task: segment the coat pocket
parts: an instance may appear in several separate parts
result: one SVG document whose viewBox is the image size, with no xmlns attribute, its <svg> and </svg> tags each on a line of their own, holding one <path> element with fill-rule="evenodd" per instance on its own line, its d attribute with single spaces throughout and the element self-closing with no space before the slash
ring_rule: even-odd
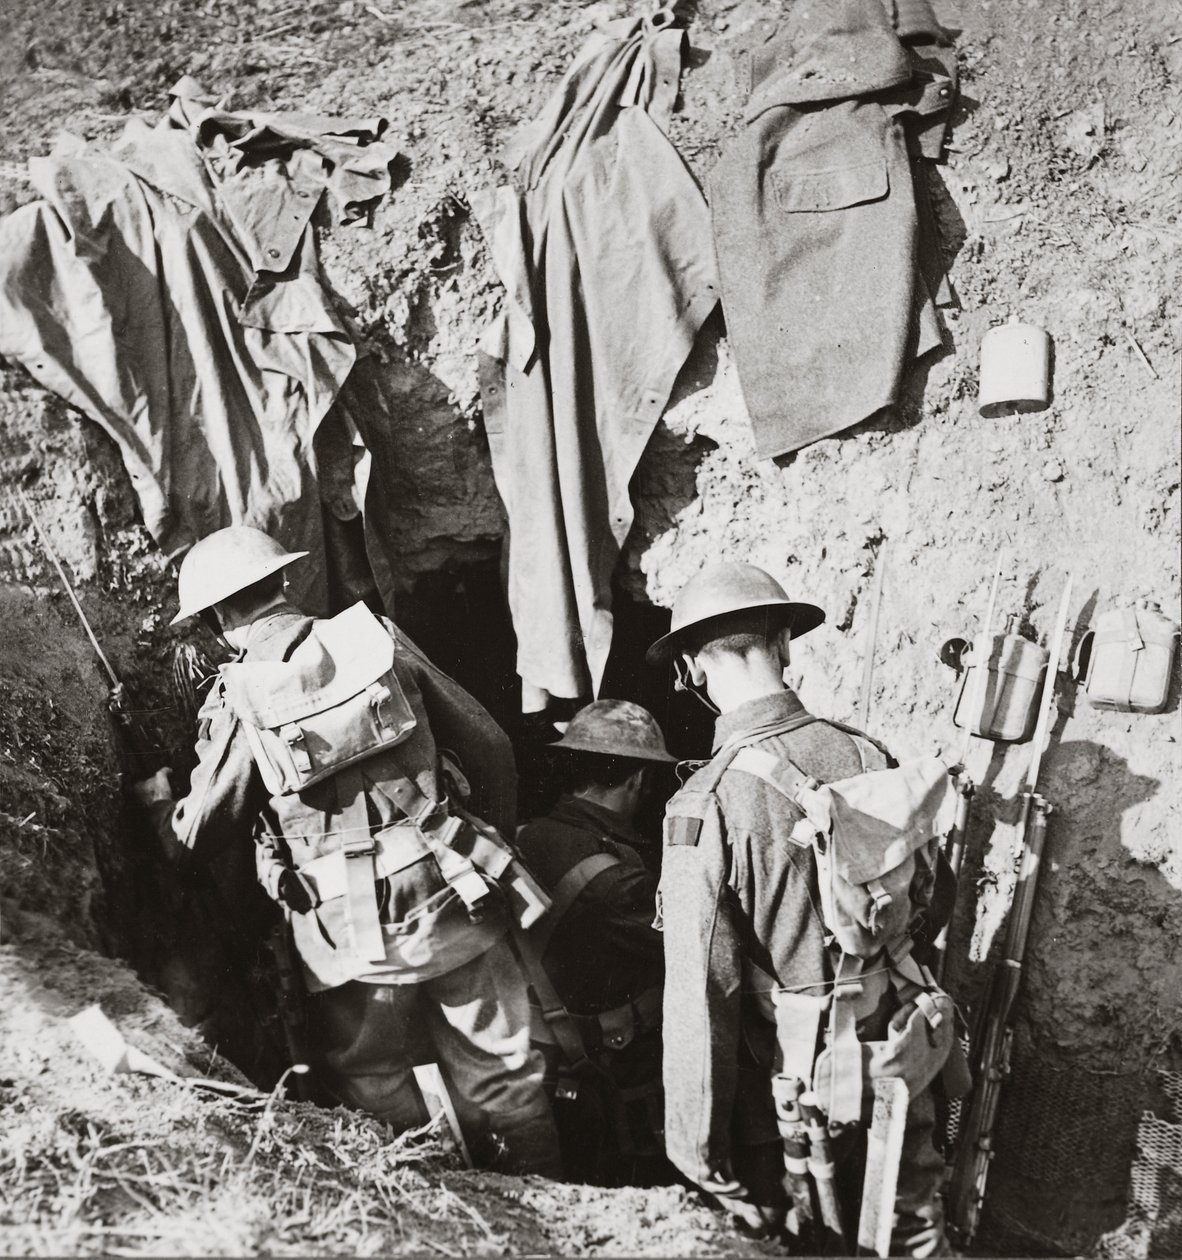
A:
<svg viewBox="0 0 1182 1260">
<path fill-rule="evenodd" d="M 855 113 L 839 105 L 800 116 L 781 140 L 768 176 L 778 209 L 789 214 L 835 211 L 888 197 L 890 186 L 882 129 L 885 120 L 878 106 L 878 118 L 865 116 L 866 105 Z"/>
</svg>

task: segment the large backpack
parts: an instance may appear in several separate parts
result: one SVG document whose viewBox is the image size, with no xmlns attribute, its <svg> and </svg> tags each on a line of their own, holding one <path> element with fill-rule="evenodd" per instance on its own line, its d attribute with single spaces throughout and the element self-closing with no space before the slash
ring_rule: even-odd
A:
<svg viewBox="0 0 1182 1260">
<path fill-rule="evenodd" d="M 274 795 L 295 794 L 407 739 L 417 722 L 394 671 L 396 644 L 380 620 L 361 602 L 332 618 L 318 621 L 285 661 L 234 662 L 221 667 L 227 702 L 238 716 L 267 789 Z"/>
<path fill-rule="evenodd" d="M 846 728 L 861 756 L 864 773 L 822 785 L 763 741 L 805 724 L 798 718 L 780 731 L 763 731 L 724 749 L 711 766 L 715 783 L 727 767 L 753 775 L 792 802 L 803 815 L 793 828 L 793 840 L 812 849 L 817 865 L 821 917 L 831 939 L 834 979 L 829 993 L 772 991 L 785 1072 L 811 1086 L 825 1102 L 830 1124 L 858 1122 L 864 1110 L 864 1081 L 887 1076 L 903 1077 L 913 1098 L 940 1072 L 955 1041 L 952 1001 L 912 954 L 914 932 L 930 911 L 942 838 L 952 827 L 956 806 L 955 786 L 948 768 L 938 757 L 923 757 L 890 766 L 873 740 Z M 860 997 L 885 977 L 908 1014 L 902 1028 L 892 1027 L 883 1041 L 862 1042 L 857 1035 Z M 829 1027 L 823 1050 L 816 1052 L 822 1019 Z"/>
</svg>

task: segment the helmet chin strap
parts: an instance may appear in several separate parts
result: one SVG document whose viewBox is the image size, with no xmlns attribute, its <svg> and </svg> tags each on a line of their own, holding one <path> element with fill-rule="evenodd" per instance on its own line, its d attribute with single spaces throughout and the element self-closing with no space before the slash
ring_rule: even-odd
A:
<svg viewBox="0 0 1182 1260">
<path fill-rule="evenodd" d="M 716 717 L 722 712 L 710 699 L 705 689 L 694 684 L 690 678 L 688 668 L 679 656 L 674 662 L 675 680 L 673 689 L 691 694 Z"/>
</svg>

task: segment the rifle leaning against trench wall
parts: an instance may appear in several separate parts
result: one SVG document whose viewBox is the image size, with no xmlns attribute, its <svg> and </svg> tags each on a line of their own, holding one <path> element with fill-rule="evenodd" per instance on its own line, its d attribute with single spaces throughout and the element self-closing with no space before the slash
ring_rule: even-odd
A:
<svg viewBox="0 0 1182 1260">
<path fill-rule="evenodd" d="M 1044 747 L 1051 730 L 1056 683 L 1063 656 L 1072 587 L 1070 576 L 1060 602 L 1050 648 L 1029 765 L 1024 785 L 1018 831 L 1022 838 L 1019 869 L 1001 958 L 993 970 L 987 995 L 979 1010 L 974 1043 L 978 1048 L 974 1075 L 976 1083 L 967 1121 L 962 1132 L 947 1196 L 948 1218 L 963 1247 L 972 1243 L 977 1233 L 993 1152 L 993 1137 L 998 1115 L 1001 1088 L 1010 1071 L 1010 1058 L 1014 1032 L 1014 1007 L 1019 988 L 1051 805 L 1036 792 Z"/>
<path fill-rule="evenodd" d="M 955 773 L 957 790 L 957 806 L 953 825 L 944 843 L 944 851 L 954 882 L 953 903 L 934 943 L 932 971 L 938 983 L 943 983 L 949 936 L 956 906 L 955 902 L 967 839 L 972 800 L 977 786 L 967 772 L 966 765 L 973 735 L 973 715 L 983 712 L 989 680 L 988 667 L 988 647 L 975 677 L 974 694 L 966 719 L 964 739 Z M 986 646 L 991 642 L 993 622 L 1004 567 L 999 563 L 993 579 L 978 642 Z M 990 757 L 993 744 L 990 740 Z"/>
</svg>

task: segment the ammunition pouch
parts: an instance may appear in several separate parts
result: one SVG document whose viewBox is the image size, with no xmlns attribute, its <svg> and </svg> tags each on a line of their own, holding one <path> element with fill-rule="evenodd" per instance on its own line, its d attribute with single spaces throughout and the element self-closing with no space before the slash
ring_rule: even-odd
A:
<svg viewBox="0 0 1182 1260">
<path fill-rule="evenodd" d="M 340 848 L 304 864 L 296 874 L 313 893 L 317 905 L 345 896 L 353 948 L 370 961 L 379 962 L 385 959 L 385 943 L 378 920 L 378 883 L 425 859 L 433 859 L 443 880 L 460 897 L 471 919 L 478 923 L 486 912 L 495 884 L 502 884 L 509 895 L 510 908 L 517 921 L 531 923 L 545 911 L 549 901 L 493 829 L 466 815 L 459 817 L 447 814 L 445 802 L 425 824 L 408 819 L 356 837 L 343 836 Z"/>
<path fill-rule="evenodd" d="M 889 1023 L 884 1039 L 858 1042 L 861 1081 L 872 1081 L 885 1078 L 901 1078 L 906 1083 L 910 1096 L 914 1098 L 939 1075 L 956 1044 L 953 1000 L 945 993 L 923 993 L 900 1008 L 908 1014 L 900 1029 Z M 818 1056 L 813 1075 L 813 1089 L 823 1101 L 841 1093 L 841 1083 L 834 1080 L 834 1072 L 841 1070 L 841 1047 L 831 1043 Z M 866 1104 L 872 1100 L 872 1091 L 866 1091 Z"/>
<path fill-rule="evenodd" d="M 531 1040 L 537 1045 L 556 1045 L 563 1049 L 562 1041 L 556 1034 L 554 1026 L 558 1020 L 568 1020 L 573 1027 L 583 1048 L 585 1057 L 597 1059 L 605 1054 L 625 1049 L 640 1035 L 660 1028 L 662 1021 L 662 990 L 656 986 L 644 991 L 633 1000 L 595 1015 L 574 1015 L 560 1007 L 553 1015 L 538 1005 L 531 1006 Z"/>
</svg>

